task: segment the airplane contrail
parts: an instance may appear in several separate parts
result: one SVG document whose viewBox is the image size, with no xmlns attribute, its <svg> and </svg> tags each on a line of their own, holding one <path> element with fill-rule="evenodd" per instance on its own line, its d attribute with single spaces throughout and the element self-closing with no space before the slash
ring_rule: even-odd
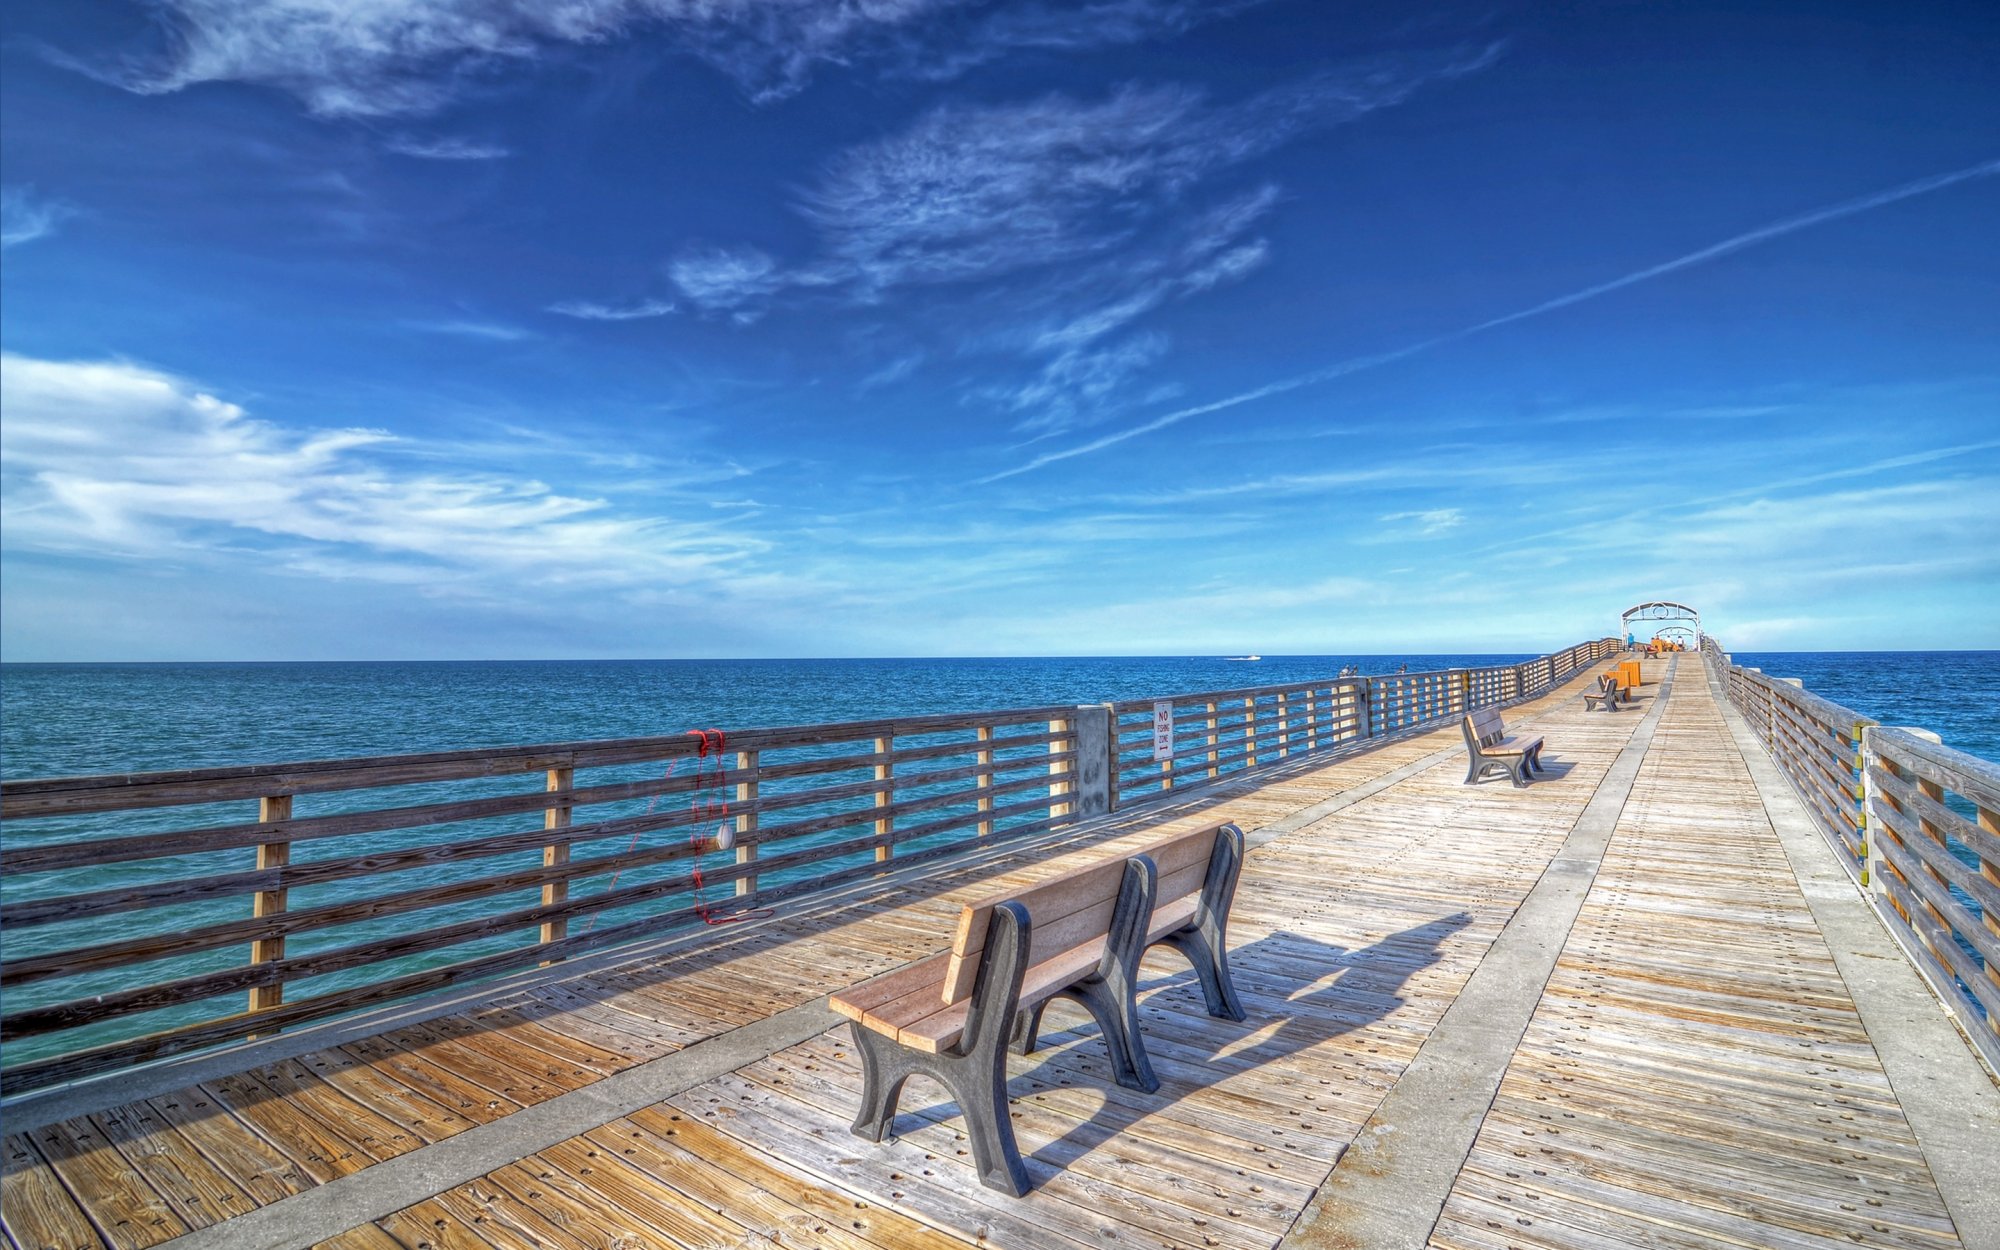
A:
<svg viewBox="0 0 2000 1250">
<path fill-rule="evenodd" d="M 1388 352 L 1354 358 L 1218 400 L 1181 409 L 1075 447 L 1044 453 L 1021 465 L 979 479 L 982 484 L 1023 474 L 1056 462 L 1092 453 L 1190 419 L 1397 361 L 1453 341 L 1585 301 L 1663 275 L 1687 268 L 1768 240 L 2000 172 L 2000 158 L 1814 210 L 1766 225 L 1658 264 Z"/>
</svg>

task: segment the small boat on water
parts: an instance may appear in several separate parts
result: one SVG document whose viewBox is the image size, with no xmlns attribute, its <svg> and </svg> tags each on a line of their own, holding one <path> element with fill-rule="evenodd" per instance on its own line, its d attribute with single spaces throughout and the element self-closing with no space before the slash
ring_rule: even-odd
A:
<svg viewBox="0 0 2000 1250">
<path fill-rule="evenodd" d="M 1262 656 L 1255 654 L 1238 657 L 1227 657 L 1234 662 L 1251 662 L 1260 661 Z"/>
</svg>

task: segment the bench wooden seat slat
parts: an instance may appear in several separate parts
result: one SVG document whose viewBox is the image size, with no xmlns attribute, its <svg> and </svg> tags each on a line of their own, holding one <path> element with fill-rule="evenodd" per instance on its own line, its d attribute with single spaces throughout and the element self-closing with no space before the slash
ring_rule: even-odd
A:
<svg viewBox="0 0 2000 1250">
<path fill-rule="evenodd" d="M 1526 785 L 1529 775 L 1541 771 L 1539 755 L 1544 739 L 1508 736 L 1498 711 L 1492 708 L 1478 708 L 1463 717 L 1462 727 L 1469 758 L 1466 784 L 1473 784 L 1494 768 L 1506 771 L 1517 787 Z"/>
<path fill-rule="evenodd" d="M 918 991 L 934 995 L 950 957 L 950 952 L 941 952 L 851 987 L 829 998 L 829 1004 L 835 1012 L 858 1022 L 869 1011 L 877 1009 L 885 1003 Z"/>
</svg>

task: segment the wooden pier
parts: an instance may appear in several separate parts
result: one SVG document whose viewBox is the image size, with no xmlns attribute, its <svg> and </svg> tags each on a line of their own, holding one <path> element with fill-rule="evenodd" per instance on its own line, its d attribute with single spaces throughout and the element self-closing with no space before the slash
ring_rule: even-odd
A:
<svg viewBox="0 0 2000 1250">
<path fill-rule="evenodd" d="M 771 906 L 771 916 L 604 944 L 570 914 L 569 877 L 511 882 L 539 892 L 541 961 L 360 1014 L 286 1015 L 284 992 L 265 992 L 260 1013 L 178 1026 L 152 1066 L 86 1073 L 149 1056 L 140 1040 L 93 1045 L 110 1063 L 44 1059 L 8 1102 L 0 1222 L 11 1247 L 643 1250 L 652 1247 L 1419 1247 L 2000 1247 L 2000 1089 L 1981 1060 L 1978 1011 L 2000 979 L 1937 935 L 2000 926 L 1926 890 L 1955 876 L 1919 838 L 1999 847 L 1989 775 L 1903 753 L 1876 767 L 1888 780 L 1860 794 L 1870 726 L 1838 725 L 1859 836 L 1848 846 L 1786 776 L 1827 733 L 1781 732 L 1804 714 L 1712 651 L 1645 659 L 1635 704 L 1614 714 L 1586 710 L 1581 694 L 1614 658 L 1595 644 L 1544 674 L 1412 680 L 1400 721 L 1364 686 L 1246 699 L 1235 720 L 1212 698 L 1169 709 L 1180 736 L 1164 767 L 1127 758 L 1150 705 L 1109 708 L 1097 748 L 1081 712 L 1027 746 L 1042 809 L 1008 830 L 1007 726 L 930 722 L 874 731 L 874 845 L 917 854 L 829 872 L 812 888 L 726 885 L 776 871 L 756 837 L 780 821 L 782 778 L 748 771 L 779 739 L 731 741 L 730 775 L 697 784 L 670 771 L 653 789 L 686 797 L 726 784 L 742 846 L 692 845 L 737 866 L 721 877 L 730 906 Z M 1041 1052 L 1010 1061 L 1011 1115 L 1035 1188 L 1013 1199 L 977 1183 L 957 1111 L 934 1085 L 912 1084 L 890 1142 L 851 1136 L 860 1065 L 825 995 L 945 948 L 961 903 L 1222 817 L 1251 835 L 1229 932 L 1245 1023 L 1209 1018 L 1185 961 L 1158 951 L 1143 966 L 1141 1016 L 1160 1091 L 1120 1089 L 1083 1011 L 1053 1007 Z M 927 800 L 889 791 L 949 728 L 973 734 L 974 840 L 922 854 Z M 1527 786 L 1467 784 L 1457 710 L 1486 703 L 1545 738 L 1550 775 Z M 558 803 L 540 824 L 550 871 L 567 865 L 574 808 Z M 589 760 L 526 758 L 517 770 L 566 791 Z M 229 836 L 248 849 L 296 832 L 288 806 Z M 28 1033 L 83 1018 L 69 1003 L 21 1010 Z M 1918 973 L 1959 977 L 1954 1021 Z M 1998 853 L 1969 870 L 1975 901 L 2000 882 Z M 236 993 L 284 986 L 278 970 L 262 983 L 209 974 Z M 1109 800 L 1092 800 L 1095 758 L 1110 759 Z M 309 776 L 252 778 L 310 792 Z M 257 959 L 283 970 L 283 937 Z M 630 825 L 589 829 L 620 842 Z"/>
</svg>

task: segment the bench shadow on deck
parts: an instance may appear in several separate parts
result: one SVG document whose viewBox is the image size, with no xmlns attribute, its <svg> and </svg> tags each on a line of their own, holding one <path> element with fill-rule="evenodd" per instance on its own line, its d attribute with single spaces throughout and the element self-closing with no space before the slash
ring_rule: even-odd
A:
<svg viewBox="0 0 2000 1250">
<path fill-rule="evenodd" d="M 4 1218 L 14 1244 L 457 1248 L 719 1246 L 1220 1246 L 1331 1245 L 1312 1204 L 1360 1133 L 1381 1133 L 1380 1110 L 1557 855 L 1646 718 L 1661 726 L 1618 823 L 1607 877 L 1592 893 L 1462 1175 L 1430 1201 L 1440 1246 L 1706 1244 L 1713 1238 L 1781 1245 L 1958 1245 L 1919 1149 L 1810 927 L 1800 930 L 1767 825 L 1751 861 L 1760 878 L 1708 908 L 1727 949 L 1705 955 L 1699 930 L 1673 953 L 1698 965 L 1666 977 L 1627 945 L 1607 949 L 1634 899 L 1676 914 L 1691 862 L 1715 851 L 1715 829 L 1670 799 L 1676 786 L 1737 784 L 1692 656 L 1669 700 L 1658 700 L 1670 662 L 1650 661 L 1639 703 L 1614 715 L 1583 711 L 1583 679 L 1506 714 L 1546 737 L 1550 776 L 1526 788 L 1466 784 L 1456 724 L 1329 762 L 1304 760 L 1040 840 L 748 925 L 657 944 L 645 958 L 593 959 L 463 996 L 453 1011 L 322 1029 L 245 1052 L 237 1072 L 208 1059 L 107 1109 L 8 1132 Z M 967 899 L 1216 818 L 1234 819 L 1253 836 L 1230 925 L 1233 969 L 1249 1020 L 1211 1019 L 1184 960 L 1157 950 L 1143 964 L 1141 1018 L 1161 1090 L 1149 1095 L 1117 1087 L 1088 1015 L 1069 1004 L 1050 1010 L 1041 1051 L 1009 1063 L 1014 1125 L 1035 1189 L 1017 1200 L 979 1186 L 958 1112 L 938 1085 L 913 1080 L 890 1141 L 873 1145 L 849 1134 L 861 1082 L 856 1054 L 822 996 L 948 946 L 955 910 Z M 1709 1139 L 1746 1113 L 1701 1097 L 1705 1081 L 1780 1124 L 1777 1141 L 1814 1140 L 1826 1082 L 1804 1079 L 1792 1047 L 1835 1047 L 1873 1150 L 1891 1161 L 1868 1205 L 1849 1203 L 1857 1161 L 1835 1152 L 1768 1148 L 1761 1169 Z M 1550 1148 L 1521 1167 L 1574 1182 L 1514 1185 L 1512 1133 L 1558 1131 L 1536 1118 L 1550 1082 L 1581 1077 L 1570 1101 L 1616 1120 L 1662 1120 L 1644 1141 L 1612 1140 L 1599 1124 L 1572 1156 Z M 1620 1063 L 1659 1073 L 1674 1061 L 1618 1029 L 1633 1002 L 1672 1022 L 1707 1021 L 1683 1072 L 1622 1085 Z M 1780 947 L 1797 1009 L 1706 1001 L 1761 970 L 1740 951 L 1760 922 Z M 1728 839 L 1759 839 L 1747 781 L 1724 800 Z M 1577 1044 L 1592 1029 L 1614 1037 L 1602 1055 Z M 1680 1166 L 1709 1169 L 1699 1187 L 1675 1181 Z M 1672 870 L 1649 884 L 1648 860 Z"/>
</svg>

